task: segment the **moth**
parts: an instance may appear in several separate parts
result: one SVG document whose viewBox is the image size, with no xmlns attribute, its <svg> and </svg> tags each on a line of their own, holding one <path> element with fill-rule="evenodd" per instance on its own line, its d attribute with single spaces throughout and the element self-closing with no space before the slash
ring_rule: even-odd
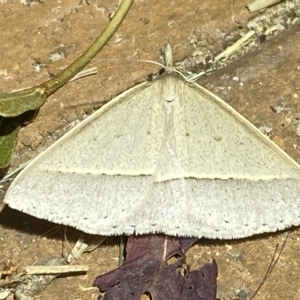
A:
<svg viewBox="0 0 300 300">
<path fill-rule="evenodd" d="M 177 73 L 173 66 L 171 46 L 166 46 L 166 72 L 153 81 L 140 84 L 122 93 L 75 127 L 30 163 L 16 178 L 6 193 L 5 202 L 12 208 L 40 218 L 74 227 L 91 234 L 109 235 L 161 233 L 177 236 L 189 236 L 226 239 L 239 238 L 286 228 L 300 223 L 300 169 L 298 164 L 247 120 L 217 96 L 195 83 L 189 82 Z"/>
</svg>

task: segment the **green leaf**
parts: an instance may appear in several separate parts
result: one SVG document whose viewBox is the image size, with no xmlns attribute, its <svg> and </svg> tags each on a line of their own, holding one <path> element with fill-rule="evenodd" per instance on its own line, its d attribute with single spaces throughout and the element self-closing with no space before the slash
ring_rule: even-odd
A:
<svg viewBox="0 0 300 300">
<path fill-rule="evenodd" d="M 11 161 L 12 152 L 17 138 L 18 128 L 19 130 L 19 124 L 16 122 L 11 118 L 0 118 L 0 169 L 8 167 Z"/>
<path fill-rule="evenodd" d="M 12 117 L 17 116 L 29 110 L 35 110 L 39 108 L 45 101 L 47 97 L 45 93 L 45 89 L 38 86 L 32 88 L 10 93 L 0 93 L 0 115 L 4 117 Z"/>
</svg>

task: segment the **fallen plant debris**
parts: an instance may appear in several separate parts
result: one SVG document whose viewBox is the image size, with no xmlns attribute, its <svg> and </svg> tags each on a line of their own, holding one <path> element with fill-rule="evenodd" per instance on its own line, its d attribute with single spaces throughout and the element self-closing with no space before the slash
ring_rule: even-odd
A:
<svg viewBox="0 0 300 300">
<path fill-rule="evenodd" d="M 44 289 L 55 279 L 59 276 L 59 274 L 51 275 L 27 275 L 26 273 L 22 273 L 15 276 L 8 280 L 4 281 L 0 281 L 0 292 L 7 293 L 7 297 L 10 293 L 14 293 L 14 299 L 19 300 L 33 300 L 36 294 Z M 61 265 L 66 264 L 65 258 L 55 258 L 39 261 L 39 265 L 48 266 Z M 1 299 L 7 299 L 5 298 L 0 298 Z"/>
<path fill-rule="evenodd" d="M 6 276 L 6 280 L 0 280 L 0 300 L 6 299 L 9 294 L 14 294 L 14 300 L 33 300 L 37 294 L 47 287 L 54 280 L 62 274 L 68 275 L 76 273 L 86 273 L 89 268 L 85 265 L 77 265 L 77 261 L 84 252 L 91 252 L 101 244 L 107 238 L 102 236 L 89 236 L 81 235 L 71 251 L 66 257 L 60 257 L 48 259 L 42 259 L 33 266 L 29 266 L 25 267 L 25 272 L 14 275 L 14 272 L 8 273 L 4 273 Z M 16 267 L 14 266 L 9 269 L 13 271 Z M 7 268 L 7 263 L 4 267 L 5 271 Z M 9 262 L 9 267 L 13 264 Z M 12 278 L 7 278 L 9 275 Z"/>
<path fill-rule="evenodd" d="M 153 300 L 180 300 L 184 299 L 195 300 L 211 300 L 216 299 L 217 285 L 217 266 L 215 261 L 206 264 L 197 270 L 190 271 L 186 263 L 185 252 L 199 239 L 195 238 L 181 238 L 162 235 L 144 235 L 140 236 L 129 236 L 126 247 L 126 254 L 124 264 L 119 268 L 97 277 L 94 282 L 101 292 L 105 292 L 103 300 L 115 300 L 119 299 L 136 300 L 140 300 L 142 295 L 146 295 Z"/>
</svg>

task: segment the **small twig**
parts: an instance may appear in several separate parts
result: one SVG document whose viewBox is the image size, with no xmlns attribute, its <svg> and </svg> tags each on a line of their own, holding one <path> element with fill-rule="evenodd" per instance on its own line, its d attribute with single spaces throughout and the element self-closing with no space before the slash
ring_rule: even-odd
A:
<svg viewBox="0 0 300 300">
<path fill-rule="evenodd" d="M 93 251 L 97 248 L 108 238 L 107 236 L 103 236 L 97 235 L 92 241 L 88 243 L 88 246 L 84 252 L 88 252 L 89 253 Z"/>
<path fill-rule="evenodd" d="M 101 245 L 107 238 L 106 236 L 95 236 L 93 240 L 88 242 L 85 241 L 85 237 L 83 233 L 77 241 L 73 248 L 71 252 L 67 257 L 67 262 L 71 264 L 76 262 L 82 254 L 82 253 L 87 252 L 91 252 Z"/>
<path fill-rule="evenodd" d="M 29 161 L 25 162 L 25 163 L 21 165 L 13 171 L 8 174 L 0 180 L 0 184 L 1 184 L 7 181 L 14 175 L 23 169 L 27 166 L 27 163 L 28 165 L 30 161 Z"/>
<path fill-rule="evenodd" d="M 86 272 L 89 270 L 89 266 L 85 265 L 69 265 L 49 266 L 44 266 L 38 265 L 36 266 L 29 266 L 25 267 L 25 272 L 29 275 L 33 275 L 52 274 L 73 273 Z"/>
<path fill-rule="evenodd" d="M 78 260 L 82 253 L 86 250 L 88 246 L 87 243 L 84 242 L 84 234 L 82 234 L 77 241 L 69 255 L 67 257 L 67 262 L 70 264 L 74 263 Z"/>
<path fill-rule="evenodd" d="M 246 6 L 249 10 L 251 12 L 253 12 L 261 10 L 267 7 L 282 1 L 283 0 L 257 0 L 251 3 Z"/>
<path fill-rule="evenodd" d="M 92 67 L 85 70 L 83 70 L 78 73 L 66 83 L 69 83 L 76 80 L 80 78 L 86 77 L 92 75 L 94 75 L 98 73 L 98 68 L 96 67 Z M 28 86 L 28 87 L 12 90 L 11 93 L 22 91 L 28 89 L 35 87 L 33 86 Z"/>
<path fill-rule="evenodd" d="M 78 79 L 81 78 L 88 76 L 93 75 L 98 73 L 98 69 L 97 67 L 93 67 L 88 69 L 87 69 L 80 72 L 76 74 L 73 78 L 68 81 L 68 83 L 69 83 Z"/>
<path fill-rule="evenodd" d="M 255 33 L 255 31 L 250 31 L 246 34 L 231 46 L 227 48 L 227 49 L 217 56 L 215 57 L 214 62 L 216 62 L 223 58 L 227 59 L 227 58 L 239 49 L 242 45 L 243 44 L 252 37 Z"/>
<path fill-rule="evenodd" d="M 255 33 L 255 31 L 250 31 L 246 34 L 231 46 L 214 58 L 216 59 L 213 60 L 213 64 L 216 64 L 219 60 L 223 59 L 224 60 L 228 59 L 228 57 L 238 50 L 242 45 L 252 37 Z M 196 74 L 191 74 L 186 77 L 187 80 L 193 82 L 197 80 L 200 77 L 213 71 L 215 69 L 213 68 L 210 69 Z"/>
<path fill-rule="evenodd" d="M 82 287 L 81 288 L 80 287 L 81 291 L 86 292 L 87 291 L 91 291 L 96 290 L 94 291 L 98 291 L 100 290 L 96 287 L 91 287 L 93 286 L 89 287 Z"/>
<path fill-rule="evenodd" d="M 125 235 L 121 235 L 120 237 L 119 254 L 119 263 L 118 261 L 119 268 L 124 262 L 124 256 L 126 243 L 127 239 Z"/>
</svg>

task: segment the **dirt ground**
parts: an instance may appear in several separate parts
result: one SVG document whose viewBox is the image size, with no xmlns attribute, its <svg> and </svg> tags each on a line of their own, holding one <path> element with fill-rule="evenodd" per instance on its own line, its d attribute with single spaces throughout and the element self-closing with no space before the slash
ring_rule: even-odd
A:
<svg viewBox="0 0 300 300">
<path fill-rule="evenodd" d="M 150 1 L 136 0 L 126 19 L 110 42 L 89 66 L 98 66 L 98 74 L 67 84 L 48 99 L 34 122 L 21 129 L 12 164 L 11 170 L 34 157 L 75 124 L 121 92 L 147 79 L 149 75 L 158 71 L 159 67 L 135 60 L 144 59 L 161 62 L 161 51 L 168 40 L 173 48 L 175 61 L 182 61 L 181 66 L 187 70 L 207 57 L 212 57 L 223 51 L 227 40 L 247 27 L 257 13 L 250 14 L 246 7 L 249 1 L 212 0 L 200 1 L 187 0 L 165 1 L 154 0 Z M 108 16 L 116 7 L 118 1 L 102 0 L 89 0 L 87 5 L 79 5 L 80 0 L 46 0 L 25 6 L 16 1 L 10 0 L 0 5 L 0 31 L 1 37 L 0 90 L 6 92 L 31 86 L 49 79 L 51 75 L 58 73 L 72 62 L 87 48 L 108 22 Z M 263 37 L 256 38 L 257 46 L 241 51 L 239 57 L 227 66 L 209 76 L 199 78 L 199 83 L 222 98 L 264 132 L 300 164 L 300 125 L 299 121 L 300 69 L 300 25 L 294 25 L 266 42 L 259 44 Z M 188 260 L 192 268 L 196 268 L 215 257 L 219 268 L 218 285 L 218 298 L 248 300 L 260 283 L 269 265 L 277 244 L 282 244 L 288 232 L 287 243 L 273 271 L 254 299 L 300 299 L 300 257 L 299 228 L 294 228 L 284 232 L 263 235 L 241 240 L 218 241 L 214 240 L 202 240 L 188 251 Z M 9 184 L 5 184 L 1 195 L 0 232 L 0 270 L 9 258 L 21 271 L 24 266 L 34 264 L 38 259 L 61 256 L 65 229 L 48 222 L 31 217 L 4 207 L 2 199 Z M 91 253 L 82 255 L 79 263 L 89 265 L 88 274 L 57 279 L 39 295 L 35 299 L 57 299 L 76 300 L 97 299 L 99 293 L 97 289 L 88 289 L 96 276 L 117 267 L 118 247 L 118 237 L 108 239 L 106 243 Z M 82 233 L 68 227 L 67 236 L 70 245 L 63 244 L 67 252 Z M 53 63 L 49 58 L 49 54 L 63 46 L 67 56 Z M 289 5 L 285 4 L 276 10 L 278 15 Z M 39 73 L 35 67 L 45 65 Z"/>
</svg>

